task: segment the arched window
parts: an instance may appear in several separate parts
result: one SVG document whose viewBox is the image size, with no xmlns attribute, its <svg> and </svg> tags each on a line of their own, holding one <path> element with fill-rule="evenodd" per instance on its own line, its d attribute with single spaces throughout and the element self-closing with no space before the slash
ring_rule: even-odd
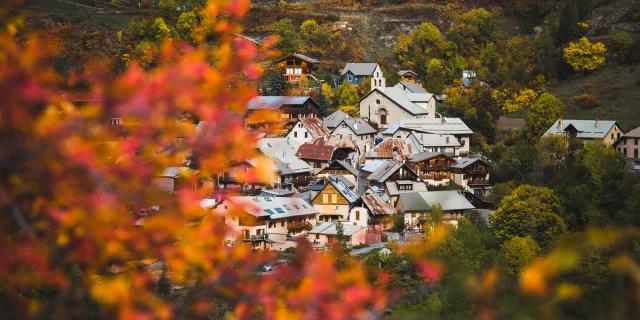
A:
<svg viewBox="0 0 640 320">
<path fill-rule="evenodd" d="M 380 122 L 380 124 L 387 124 L 387 110 L 383 108 L 380 108 L 378 111 Z"/>
</svg>

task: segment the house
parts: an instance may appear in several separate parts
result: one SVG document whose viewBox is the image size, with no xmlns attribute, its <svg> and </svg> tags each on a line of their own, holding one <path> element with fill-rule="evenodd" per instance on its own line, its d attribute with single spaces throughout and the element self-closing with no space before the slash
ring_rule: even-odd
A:
<svg viewBox="0 0 640 320">
<path fill-rule="evenodd" d="M 291 83 L 297 83 L 303 75 L 307 76 L 309 78 L 313 77 L 311 72 L 316 71 L 320 63 L 318 60 L 312 58 L 302 54 L 295 53 L 286 56 L 275 61 L 286 82 Z"/>
<path fill-rule="evenodd" d="M 445 135 L 426 133 L 420 133 L 412 132 L 408 135 L 407 139 L 412 141 L 414 145 L 422 146 L 421 150 L 429 152 L 442 152 L 446 153 L 450 155 L 457 156 L 461 147 L 460 143 L 455 136 L 451 135 Z"/>
<path fill-rule="evenodd" d="M 319 110 L 319 105 L 310 96 L 256 96 L 249 101 L 247 105 L 247 112 L 245 116 L 246 127 L 254 129 L 262 127 L 275 128 L 283 126 L 287 129 L 301 118 L 316 118 Z"/>
<path fill-rule="evenodd" d="M 334 160 L 322 169 L 317 173 L 317 177 L 328 177 L 334 175 L 340 175 L 353 184 L 357 186 L 359 173 L 357 169 L 356 169 L 348 163 L 344 161 L 340 160 Z"/>
<path fill-rule="evenodd" d="M 568 138 L 577 138 L 585 141 L 600 140 L 609 145 L 613 145 L 625 132 L 621 126 L 614 120 L 583 120 L 559 119 L 545 132 L 544 136 L 551 134 L 557 134 L 566 136 Z"/>
<path fill-rule="evenodd" d="M 452 180 L 457 184 L 463 187 L 477 197 L 483 199 L 487 195 L 487 191 L 490 189 L 489 182 L 489 173 L 491 166 L 490 164 L 480 158 L 460 158 L 451 167 Z"/>
<path fill-rule="evenodd" d="M 256 159 L 246 159 L 248 160 L 232 162 L 227 165 L 227 170 L 218 174 L 217 179 L 217 186 L 221 189 L 238 189 L 243 193 L 253 193 L 263 189 L 267 186 L 276 184 L 280 180 L 275 180 L 269 183 L 262 181 L 251 181 L 250 177 L 252 172 L 258 169 L 258 165 L 259 161 Z M 277 170 L 276 162 L 269 162 L 269 164 L 273 170 Z M 267 163 L 261 163 L 264 165 Z"/>
<path fill-rule="evenodd" d="M 419 84 L 412 82 L 400 81 L 399 83 L 394 86 L 410 93 L 428 93 L 427 91 L 422 88 Z"/>
<path fill-rule="evenodd" d="M 397 72 L 399 76 L 401 81 L 405 81 L 418 82 L 418 74 L 411 70 L 401 70 Z"/>
<path fill-rule="evenodd" d="M 310 231 L 308 233 L 308 240 L 314 244 L 318 244 L 326 246 L 338 241 L 337 234 L 338 236 L 338 223 L 342 223 L 343 232 L 343 236 L 347 237 L 347 244 L 351 246 L 365 243 L 366 239 L 366 227 L 339 222 L 323 222 L 315 227 Z"/>
<path fill-rule="evenodd" d="M 389 229 L 393 226 L 392 215 L 395 214 L 395 210 L 393 206 L 382 198 L 377 192 L 366 192 L 361 197 L 362 203 L 362 207 L 366 208 L 368 216 L 368 228 L 372 230 L 377 230 L 381 231 Z"/>
<path fill-rule="evenodd" d="M 343 119 L 348 118 L 349 116 L 341 110 L 338 110 L 324 118 L 323 121 L 324 124 L 329 130 L 330 131 L 334 129 L 341 123 Z"/>
<path fill-rule="evenodd" d="M 408 157 L 421 151 L 421 149 L 409 139 L 395 139 L 386 139 L 374 147 L 365 154 L 365 164 L 369 164 L 375 160 L 403 160 Z"/>
<path fill-rule="evenodd" d="M 357 145 L 360 153 L 364 153 L 371 149 L 374 141 L 374 137 L 377 133 L 377 130 L 372 127 L 367 121 L 359 118 L 354 118 L 346 117 L 331 131 L 331 135 L 347 136 L 350 139 Z"/>
<path fill-rule="evenodd" d="M 356 164 L 359 157 L 358 147 L 352 140 L 347 137 L 333 136 L 324 137 L 314 139 L 306 143 L 301 145 L 296 154 L 296 157 L 306 162 L 317 171 L 324 167 L 334 160 L 344 160 L 348 163 Z"/>
<path fill-rule="evenodd" d="M 372 90 L 361 98 L 358 102 L 361 118 L 365 118 L 372 122 L 377 124 L 378 128 L 387 129 L 390 123 L 394 123 L 402 119 L 423 118 L 435 118 L 435 106 L 436 102 L 433 94 L 424 92 L 422 93 L 414 93 L 399 87 L 385 87 L 384 80 L 380 81 L 374 81 L 377 79 L 372 79 Z"/>
<path fill-rule="evenodd" d="M 392 205 L 396 204 L 399 194 L 409 192 L 428 191 L 425 182 L 421 181 L 417 173 L 412 170 L 404 161 L 388 160 L 369 176 L 367 178 L 371 185 L 382 189 L 390 198 Z"/>
<path fill-rule="evenodd" d="M 274 160 L 277 177 L 274 186 L 281 188 L 291 189 L 291 186 L 298 188 L 305 188 L 311 180 L 313 169 L 305 162 L 296 157 L 296 152 L 300 149 L 300 144 L 294 140 L 289 138 L 263 138 L 258 141 L 258 147 L 259 151 Z"/>
<path fill-rule="evenodd" d="M 442 135 L 451 135 L 455 137 L 460 144 L 458 152 L 459 156 L 466 156 L 469 152 L 470 139 L 474 132 L 459 118 L 448 118 L 442 117 L 440 118 L 403 119 L 398 121 L 381 133 L 384 138 L 396 138 L 400 139 L 407 138 L 412 132 L 421 133 L 428 133 Z"/>
<path fill-rule="evenodd" d="M 344 181 L 330 177 L 331 178 L 324 178 L 323 181 L 324 186 L 322 188 L 312 199 L 311 203 L 319 213 L 318 221 L 333 221 L 341 219 L 343 220 L 347 219 L 350 211 L 356 204 L 358 202 L 359 198 L 349 187 Z"/>
<path fill-rule="evenodd" d="M 463 70 L 461 81 L 462 87 L 465 88 L 470 88 L 478 82 L 475 71 L 469 70 Z"/>
<path fill-rule="evenodd" d="M 329 134 L 329 130 L 324 126 L 322 119 L 318 118 L 301 118 L 293 125 L 285 137 L 292 139 L 302 144 L 303 144 L 313 139 L 323 137 Z"/>
<path fill-rule="evenodd" d="M 300 198 L 290 197 L 267 197 L 245 196 L 232 196 L 223 200 L 211 212 L 215 217 L 219 217 L 229 230 L 225 237 L 225 241 L 229 246 L 244 244 L 254 249 L 271 250 L 281 250 L 296 246 L 295 238 L 303 236 L 316 225 L 316 218 L 318 211 L 312 206 Z"/>
<path fill-rule="evenodd" d="M 621 136 L 613 145 L 615 149 L 624 154 L 627 159 L 627 167 L 632 170 L 640 170 L 640 158 L 639 154 L 640 146 L 640 127 L 630 131 Z"/>
<path fill-rule="evenodd" d="M 352 85 L 358 85 L 362 83 L 366 77 L 379 79 L 379 78 L 383 77 L 381 67 L 376 63 L 347 63 L 345 67 L 341 72 L 341 74 L 337 84 L 340 85 L 345 81 L 346 81 Z"/>
<path fill-rule="evenodd" d="M 365 164 L 359 169 L 366 175 L 370 174 L 373 172 L 381 165 L 387 160 L 381 159 L 368 159 L 370 160 L 365 162 Z"/>
<path fill-rule="evenodd" d="M 197 188 L 189 180 L 189 176 L 198 173 L 192 169 L 188 167 L 166 167 L 163 172 L 156 176 L 152 180 L 152 185 L 161 191 L 166 192 L 174 192 L 181 188 L 190 187 Z"/>
<path fill-rule="evenodd" d="M 451 167 L 456 161 L 454 158 L 442 152 L 422 152 L 406 158 L 409 165 L 427 185 L 435 186 L 448 185 L 452 177 L 451 174 Z"/>
<path fill-rule="evenodd" d="M 433 207 L 439 204 L 442 208 L 442 222 L 450 224 L 457 225 L 457 221 L 458 217 L 467 215 L 470 211 L 476 208 L 467 200 L 462 191 L 456 190 L 450 191 L 435 191 L 406 193 L 400 194 L 399 199 L 395 207 L 398 212 L 404 215 L 405 221 L 406 229 L 410 231 L 422 231 L 422 225 L 430 219 L 430 214 Z"/>
</svg>

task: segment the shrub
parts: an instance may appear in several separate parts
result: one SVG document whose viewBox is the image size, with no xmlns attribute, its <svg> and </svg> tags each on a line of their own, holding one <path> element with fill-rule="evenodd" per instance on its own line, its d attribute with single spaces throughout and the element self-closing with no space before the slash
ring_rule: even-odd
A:
<svg viewBox="0 0 640 320">
<path fill-rule="evenodd" d="M 586 93 L 581 95 L 572 97 L 572 101 L 581 108 L 584 109 L 591 109 L 596 108 L 600 106 L 600 100 L 597 99 L 593 94 L 589 93 Z"/>
</svg>

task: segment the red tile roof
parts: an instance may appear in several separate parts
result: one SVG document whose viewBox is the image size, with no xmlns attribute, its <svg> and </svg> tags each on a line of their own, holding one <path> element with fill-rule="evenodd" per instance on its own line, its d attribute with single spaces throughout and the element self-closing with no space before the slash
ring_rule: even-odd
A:
<svg viewBox="0 0 640 320">
<path fill-rule="evenodd" d="M 298 120 L 307 128 L 307 129 L 313 137 L 322 137 L 329 134 L 329 130 L 325 127 L 321 118 L 303 118 Z"/>
<path fill-rule="evenodd" d="M 386 139 L 372 149 L 366 153 L 365 158 L 386 158 L 391 159 L 402 160 L 418 152 L 414 147 L 408 140 L 402 139 Z M 394 154 L 394 150 L 396 150 L 396 154 Z"/>
<path fill-rule="evenodd" d="M 371 194 L 366 194 L 361 197 L 366 206 L 367 206 L 373 215 L 391 214 L 395 214 L 395 209 L 388 203 L 384 201 L 381 197 L 374 193 L 369 193 Z"/>
</svg>

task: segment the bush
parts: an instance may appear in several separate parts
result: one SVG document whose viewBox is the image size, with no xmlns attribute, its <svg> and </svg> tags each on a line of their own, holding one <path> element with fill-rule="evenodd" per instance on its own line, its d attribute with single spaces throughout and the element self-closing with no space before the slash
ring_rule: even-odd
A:
<svg viewBox="0 0 640 320">
<path fill-rule="evenodd" d="M 572 101 L 578 106 L 582 109 L 591 109 L 596 108 L 600 106 L 600 100 L 597 99 L 594 95 L 589 93 L 586 93 L 581 95 L 572 97 Z"/>
</svg>

